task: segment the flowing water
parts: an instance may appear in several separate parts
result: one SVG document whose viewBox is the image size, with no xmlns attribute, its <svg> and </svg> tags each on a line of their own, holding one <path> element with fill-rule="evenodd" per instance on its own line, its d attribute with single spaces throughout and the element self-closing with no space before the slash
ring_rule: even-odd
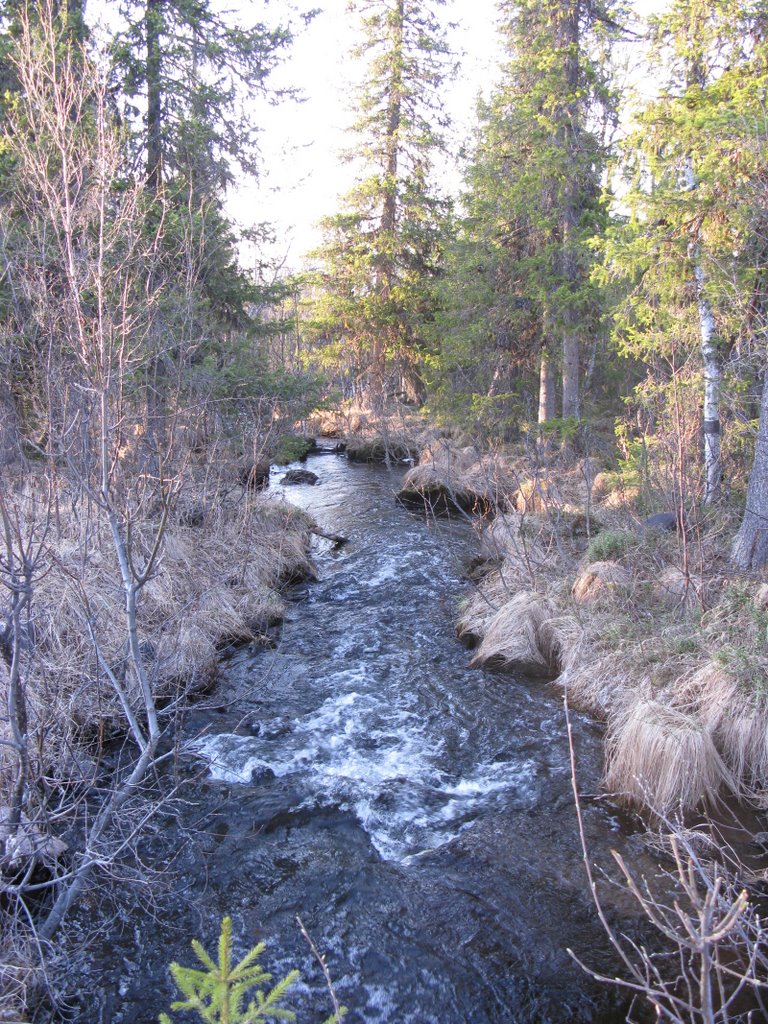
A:
<svg viewBox="0 0 768 1024">
<path fill-rule="evenodd" d="M 79 929 L 94 921 L 103 937 L 87 966 L 95 981 L 73 1016 L 89 1024 L 154 1021 L 171 1000 L 166 965 L 172 959 L 193 963 L 188 940 L 196 936 L 213 948 L 222 914 L 231 914 L 240 951 L 261 938 L 269 944 L 264 963 L 277 977 L 298 965 L 303 979 L 292 1002 L 302 1021 L 322 1021 L 331 1010 L 324 982 L 295 921 L 298 913 L 327 960 L 339 997 L 350 1009 L 348 1021 L 428 1024 L 623 1021 L 614 994 L 591 983 L 565 952 L 570 946 L 596 969 L 610 964 L 586 889 L 572 803 L 568 747 L 561 701 L 547 686 L 468 669 L 469 654 L 453 636 L 457 603 L 469 591 L 461 570 L 474 538 L 467 522 L 429 521 L 398 506 L 394 499 L 402 470 L 354 464 L 328 453 L 310 460 L 319 484 L 280 488 L 281 473 L 273 474 L 272 488 L 312 513 L 322 529 L 350 539 L 339 551 L 323 540 L 315 553 L 319 580 L 297 588 L 276 650 L 242 650 L 230 659 L 213 708 L 199 707 L 190 717 L 175 770 L 186 780 L 144 844 L 145 863 L 165 878 L 153 900 L 127 899 L 109 921 L 96 904 L 79 914 Z M 575 728 L 582 789 L 596 792 L 601 756 L 599 730 L 577 717 Z M 586 802 L 585 815 L 590 844 L 596 854 L 625 842 L 617 822 L 600 803 Z"/>
</svg>

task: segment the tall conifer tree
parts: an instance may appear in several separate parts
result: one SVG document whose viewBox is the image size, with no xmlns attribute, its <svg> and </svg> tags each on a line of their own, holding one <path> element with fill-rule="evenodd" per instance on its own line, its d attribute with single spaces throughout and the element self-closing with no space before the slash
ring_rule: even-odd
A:
<svg viewBox="0 0 768 1024">
<path fill-rule="evenodd" d="M 615 114 L 606 58 L 616 27 L 611 11 L 585 0 L 508 0 L 501 4 L 501 28 L 507 57 L 501 81 L 488 104 L 481 107 L 478 140 L 467 176 L 466 209 L 450 292 L 459 296 L 469 288 L 478 298 L 470 319 L 459 309 L 448 326 L 460 350 L 463 337 L 493 353 L 494 371 L 488 394 L 511 378 L 521 359 L 537 357 L 540 368 L 539 420 L 544 421 L 555 415 L 554 368 L 560 362 L 563 417 L 581 417 L 580 354 L 583 342 L 594 335 L 597 305 L 589 274 L 593 258 L 590 242 L 605 224 L 606 208 L 600 194 L 606 153 L 599 129 Z M 482 353 L 468 351 L 466 359 L 483 358 Z M 484 281 L 482 297 L 478 290 L 478 280 Z"/>
<path fill-rule="evenodd" d="M 638 132 L 628 141 L 626 162 L 631 186 L 626 200 L 632 214 L 626 226 L 615 234 L 608 247 L 607 268 L 630 282 L 629 296 L 618 318 L 620 336 L 629 352 L 659 366 L 667 362 L 676 387 L 680 366 L 693 367 L 688 374 L 701 410 L 701 498 L 708 504 L 719 496 L 722 471 L 722 397 L 727 353 L 747 354 L 755 345 L 755 329 L 764 316 L 765 216 L 763 202 L 756 198 L 765 165 L 761 142 L 766 85 L 766 4 L 761 0 L 753 4 L 676 0 L 663 15 L 651 21 L 655 75 L 663 82 L 661 95 L 641 112 Z"/>
<path fill-rule="evenodd" d="M 431 284 L 439 268 L 439 223 L 444 207 L 431 184 L 432 160 L 442 145 L 441 130 L 446 126 L 438 97 L 448 69 L 448 48 L 437 12 L 442 0 L 367 0 L 354 7 L 362 22 L 362 41 L 354 54 L 367 62 L 365 79 L 357 97 L 358 113 L 352 130 L 356 143 L 350 158 L 358 161 L 362 169 L 357 184 L 344 199 L 342 213 L 324 220 L 325 242 L 320 252 L 322 297 L 316 311 L 317 324 L 326 338 L 334 338 L 346 364 L 354 366 L 359 385 L 377 405 L 388 391 L 400 392 L 409 400 L 420 400 L 423 391 L 416 365 L 426 325 L 434 316 Z"/>
</svg>

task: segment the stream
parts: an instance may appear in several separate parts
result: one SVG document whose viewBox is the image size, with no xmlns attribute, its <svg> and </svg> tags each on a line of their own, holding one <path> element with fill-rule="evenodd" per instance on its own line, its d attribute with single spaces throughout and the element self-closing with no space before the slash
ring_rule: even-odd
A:
<svg viewBox="0 0 768 1024">
<path fill-rule="evenodd" d="M 193 965 L 189 941 L 196 936 L 213 952 L 222 915 L 231 915 L 239 954 L 260 939 L 268 943 L 262 964 L 278 978 L 297 966 L 303 975 L 289 1002 L 301 1022 L 321 1022 L 332 1010 L 324 979 L 296 923 L 297 914 L 324 955 L 340 1001 L 349 1006 L 348 1022 L 403 1024 L 622 1022 L 626 1013 L 614 992 L 591 981 L 566 953 L 569 946 L 594 969 L 614 970 L 587 891 L 572 799 L 568 747 L 561 701 L 548 686 L 472 669 L 454 631 L 457 603 L 469 591 L 461 570 L 476 538 L 466 521 L 430 520 L 402 509 L 394 500 L 403 469 L 350 463 L 341 455 L 321 454 L 307 462 L 320 479 L 317 485 L 280 486 L 284 470 L 273 473 L 270 489 L 313 513 L 321 529 L 350 539 L 339 551 L 321 539 L 314 554 L 319 580 L 296 587 L 276 650 L 242 648 L 229 659 L 214 697 L 191 712 L 173 771 L 183 785 L 153 821 L 141 848 L 151 887 L 115 878 L 109 898 L 87 898 L 72 923 L 73 946 L 96 930 L 101 936 L 94 949 L 73 959 L 72 1019 L 93 1024 L 154 1022 L 175 996 L 166 969 L 171 959 Z M 608 804 L 585 800 L 585 823 L 592 856 L 605 862 L 608 848 L 632 845 Z M 596 794 L 602 758 L 600 730 L 585 718 L 573 716 L 581 790 Z"/>
</svg>

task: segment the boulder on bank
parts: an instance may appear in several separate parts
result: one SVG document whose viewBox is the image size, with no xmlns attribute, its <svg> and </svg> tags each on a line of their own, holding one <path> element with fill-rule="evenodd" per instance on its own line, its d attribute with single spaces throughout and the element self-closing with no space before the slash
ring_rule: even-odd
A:
<svg viewBox="0 0 768 1024">
<path fill-rule="evenodd" d="M 312 485 L 317 484 L 319 477 L 314 472 L 304 469 L 291 469 L 281 478 L 281 484 L 288 486 L 301 485 L 307 484 Z"/>
<path fill-rule="evenodd" d="M 638 532 L 642 534 L 647 531 L 673 532 L 679 530 L 679 514 L 674 512 L 660 512 L 647 516 L 638 526 Z"/>
<path fill-rule="evenodd" d="M 508 495 L 516 487 L 516 476 L 506 460 L 495 454 L 480 456 L 474 447 L 458 448 L 445 439 L 441 439 L 421 453 L 418 464 L 406 474 L 397 500 L 408 507 L 420 507 L 436 513 L 455 510 L 473 513 L 484 513 L 505 507 Z"/>
<path fill-rule="evenodd" d="M 615 561 L 597 561 L 588 565 L 578 576 L 572 588 L 572 598 L 579 604 L 585 604 L 608 600 L 618 597 L 624 597 L 629 593 L 632 583 L 632 578 L 628 570 Z"/>
<path fill-rule="evenodd" d="M 662 571 L 653 585 L 653 595 L 658 602 L 670 610 L 684 610 L 689 611 L 705 601 L 705 594 L 702 581 L 685 572 L 676 566 L 668 566 Z"/>
</svg>

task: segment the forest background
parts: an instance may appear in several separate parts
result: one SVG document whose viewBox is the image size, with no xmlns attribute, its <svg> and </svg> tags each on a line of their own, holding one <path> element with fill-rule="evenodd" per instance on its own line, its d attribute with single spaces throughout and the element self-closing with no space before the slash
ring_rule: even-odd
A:
<svg viewBox="0 0 768 1024">
<path fill-rule="evenodd" d="M 232 14 L 208 0 L 125 0 L 108 29 L 93 29 L 84 1 L 7 2 L 2 5 L 0 195 L 0 467 L 3 729 L 0 765 L 4 887 L 16 910 L 5 932 L 28 951 L 8 977 L 9 1000 L 26 1000 L 40 943 L 51 941 L 90 877 L 130 847 L 144 811 L 142 789 L 164 757 L 184 700 L 211 683 L 222 644 L 263 637 L 282 612 L 279 587 L 308 569 L 306 519 L 262 494 L 270 462 L 298 455 L 313 414 L 335 409 L 335 432 L 379 432 L 387 458 L 392 430 L 419 435 L 426 425 L 459 447 L 516 461 L 516 512 L 567 512 L 551 479 L 576 465 L 587 482 L 587 531 L 623 536 L 603 544 L 604 562 L 630 561 L 636 522 L 659 509 L 669 513 L 677 539 L 673 643 L 682 617 L 706 657 L 723 637 L 701 626 L 707 610 L 727 606 L 728 636 L 747 635 L 717 667 L 735 687 L 727 703 L 754 724 L 764 705 L 766 629 L 750 590 L 768 558 L 768 384 L 766 380 L 766 109 L 768 14 L 767 4 L 677 0 L 644 22 L 625 4 L 589 0 L 503 0 L 495 23 L 500 62 L 461 150 L 459 195 L 449 195 L 449 83 L 457 68 L 448 41 L 449 8 L 427 0 L 372 0 L 349 7 L 359 76 L 347 138 L 351 181 L 335 212 L 327 211 L 308 270 L 287 274 L 264 203 L 244 230 L 234 224 L 226 196 L 262 164 L 260 111 L 290 101 L 292 35 L 320 12 L 245 8 Z M 733 774 L 756 793 L 768 778 L 766 743 L 731 729 Z M 629 637 L 655 619 L 645 590 L 622 605 Z M 709 772 L 684 800 L 691 807 L 723 780 Z M 635 80 L 655 83 L 649 99 L 625 90 L 628 62 Z M 508 496 L 486 490 L 487 511 L 510 512 Z M 116 737 L 128 738 L 115 762 L 104 755 Z M 711 564 L 718 567 L 718 585 L 702 582 Z M 710 724 L 695 737 L 714 748 Z"/>
</svg>

